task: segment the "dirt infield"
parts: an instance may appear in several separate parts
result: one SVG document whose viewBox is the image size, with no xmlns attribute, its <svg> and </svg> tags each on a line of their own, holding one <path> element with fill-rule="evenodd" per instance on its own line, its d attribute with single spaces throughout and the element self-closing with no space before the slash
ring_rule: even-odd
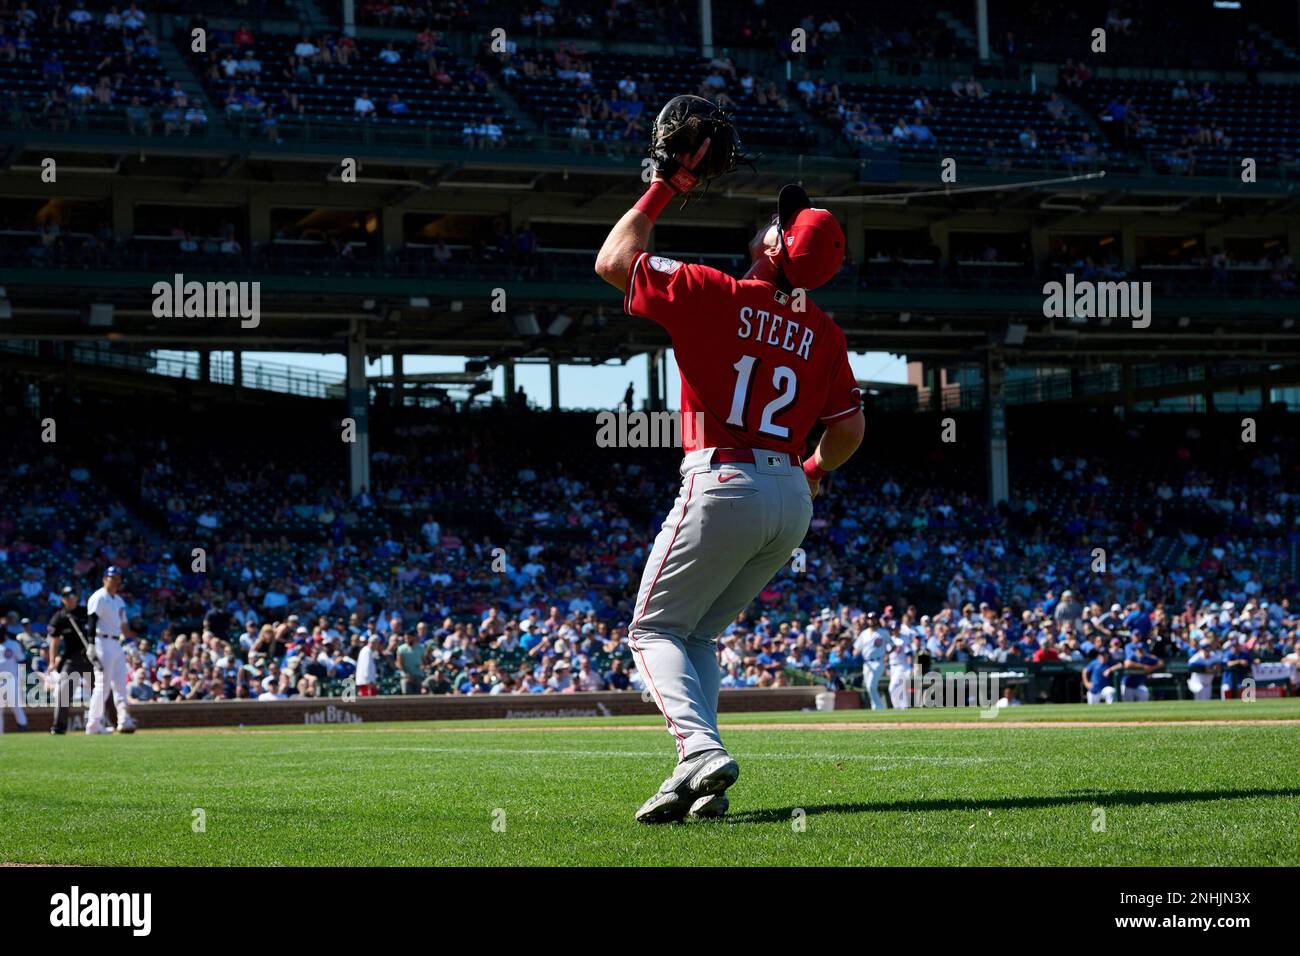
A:
<svg viewBox="0 0 1300 956">
<path fill-rule="evenodd" d="M 27 863 L 4 861 L 0 861 L 0 868 L 75 868 L 75 864 Z"/>
<path fill-rule="evenodd" d="M 1008 721 L 993 718 L 980 721 L 834 722 L 724 723 L 723 731 L 801 730 L 856 731 L 934 729 L 946 730 L 996 728 L 1010 729 L 1123 727 L 1267 725 L 1290 725 L 1300 728 L 1300 719 L 1206 719 L 1200 720 Z M 142 731 L 151 734 L 184 735 L 289 735 L 335 731 L 350 733 L 432 733 L 437 734 L 579 732 L 661 731 L 663 724 L 607 725 L 594 724 L 537 726 L 522 720 L 518 726 L 498 727 L 357 727 L 353 728 L 289 727 L 241 728 L 235 727 L 183 728 L 160 728 Z"/>
</svg>

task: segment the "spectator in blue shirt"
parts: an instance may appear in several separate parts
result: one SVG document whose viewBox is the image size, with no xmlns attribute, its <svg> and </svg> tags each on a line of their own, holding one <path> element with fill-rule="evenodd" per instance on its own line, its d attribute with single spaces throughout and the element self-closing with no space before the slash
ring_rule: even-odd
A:
<svg viewBox="0 0 1300 956">
<path fill-rule="evenodd" d="M 62 81 L 64 74 L 64 68 L 57 51 L 51 51 L 49 57 L 42 63 L 42 70 L 45 78 L 48 85 L 56 86 Z"/>
<path fill-rule="evenodd" d="M 607 687 L 612 690 L 626 690 L 630 685 L 630 680 L 621 659 L 616 658 L 612 661 L 610 669 L 605 672 L 603 676 Z"/>
<path fill-rule="evenodd" d="M 1152 624 L 1149 614 L 1138 604 L 1134 604 L 1123 620 L 1123 626 L 1132 634 L 1136 635 L 1144 642 L 1149 638 L 1152 628 Z"/>
<path fill-rule="evenodd" d="M 523 633 L 519 641 L 520 648 L 527 653 L 531 651 L 542 639 L 540 632 L 534 628 L 531 621 L 524 621 L 519 625 Z"/>
</svg>

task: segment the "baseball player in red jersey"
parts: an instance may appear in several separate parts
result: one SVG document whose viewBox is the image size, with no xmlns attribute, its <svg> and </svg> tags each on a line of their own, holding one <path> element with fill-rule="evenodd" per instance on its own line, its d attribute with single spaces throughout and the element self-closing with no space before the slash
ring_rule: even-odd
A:
<svg viewBox="0 0 1300 956">
<path fill-rule="evenodd" d="M 669 181 L 657 173 L 645 195 L 612 229 L 597 257 L 596 273 L 625 293 L 625 312 L 658 322 L 671 336 L 681 374 L 684 458 L 681 490 L 654 542 L 644 570 L 630 628 L 634 658 L 677 746 L 678 767 L 637 813 L 638 821 L 654 823 L 723 815 L 728 806 L 725 790 L 738 779 L 739 766 L 723 747 L 716 722 L 720 676 L 715 639 L 784 564 L 807 532 L 821 478 L 847 461 L 860 445 L 865 427 L 860 392 L 849 364 L 844 333 L 804 294 L 833 278 L 843 261 L 845 235 L 830 212 L 812 207 L 803 188 L 789 184 L 780 191 L 777 219 L 751 242 L 752 268 L 740 281 L 709 267 L 648 254 L 645 249 L 655 219 L 675 193 L 679 178 Z M 810 431 L 820 421 L 826 428 L 813 455 L 802 458 Z M 689 171 L 690 157 L 678 157 Z"/>
</svg>

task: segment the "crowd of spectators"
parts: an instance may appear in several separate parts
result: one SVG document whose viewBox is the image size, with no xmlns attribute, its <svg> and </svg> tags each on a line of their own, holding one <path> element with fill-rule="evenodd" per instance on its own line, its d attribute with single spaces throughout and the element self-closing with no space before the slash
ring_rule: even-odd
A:
<svg viewBox="0 0 1300 956">
<path fill-rule="evenodd" d="M 656 104 L 659 96 L 651 76 L 626 74 L 607 90 L 597 89 L 593 79 L 593 69 L 586 54 L 575 45 L 562 43 L 551 49 L 522 49 L 510 41 L 502 52 L 492 57 L 491 61 L 506 88 L 512 90 L 536 80 L 554 80 L 573 93 L 571 111 L 568 115 L 548 118 L 553 131 L 568 137 L 576 150 L 589 151 L 599 142 L 608 148 L 618 143 L 639 148 L 646 140 L 653 114 L 645 104 Z"/>
<path fill-rule="evenodd" d="M 442 30 L 475 29 L 484 32 L 494 26 L 504 26 L 509 34 L 538 39 L 590 39 L 654 41 L 674 46 L 694 44 L 698 29 L 695 9 L 689 4 L 624 0 L 537 0 L 516 5 L 497 22 L 492 11 L 466 4 L 463 0 L 370 0 L 357 5 L 359 23 L 386 27 L 429 26 Z M 819 63 L 825 53 L 850 51 L 877 56 L 890 56 L 920 59 L 949 59 L 959 46 L 951 30 L 940 24 L 931 8 L 894 14 L 863 29 L 851 5 L 802 14 L 784 10 L 766 0 L 714 4 L 714 31 L 719 43 L 747 47 L 768 47 L 788 57 L 791 29 L 802 28 L 807 43 L 801 54 Z"/>
<path fill-rule="evenodd" d="M 473 23 L 472 12 L 465 0 L 400 0 L 394 3 L 387 0 L 364 0 L 356 5 L 356 11 L 359 22 L 388 27 L 428 25 L 441 30 L 465 28 Z"/>
<path fill-rule="evenodd" d="M 202 100 L 190 97 L 177 81 L 167 85 L 160 76 L 158 43 L 141 8 L 135 3 L 101 12 L 92 11 L 80 0 L 68 11 L 62 4 L 40 4 L 34 8 L 25 0 L 14 9 L 0 8 L 0 63 L 28 63 L 38 68 L 43 95 L 35 109 L 12 87 L 0 94 L 0 113 L 16 128 L 27 128 L 38 122 L 54 130 L 68 130 L 92 111 L 122 110 L 129 132 L 144 135 L 187 135 L 205 129 L 209 120 Z M 153 74 L 152 84 L 139 83 L 141 73 Z M 75 54 L 66 59 L 60 48 Z"/>
<path fill-rule="evenodd" d="M 672 44 L 689 43 L 691 38 L 691 22 L 683 5 L 670 2 L 635 2 L 631 0 L 576 0 L 562 4 L 556 0 L 538 0 L 538 2 L 522 4 L 516 16 L 517 29 L 520 34 L 537 38 L 563 37 L 602 38 L 613 40 L 639 40 L 652 38 Z"/>
<path fill-rule="evenodd" d="M 1221 121 L 1208 118 L 1203 120 L 1193 119 L 1176 130 L 1177 142 L 1170 145 L 1160 157 L 1172 172 L 1182 175 L 1195 175 L 1198 151 L 1203 146 L 1226 151 L 1234 141 Z M 1129 97 L 1114 96 L 1110 98 L 1097 120 L 1108 125 L 1125 144 L 1137 148 L 1155 139 L 1162 132 L 1154 120 Z M 1172 103 L 1192 104 L 1200 110 L 1217 102 L 1210 80 L 1190 87 L 1184 79 L 1173 85 L 1171 96 Z"/>
<path fill-rule="evenodd" d="M 707 60 L 691 58 L 679 62 L 665 57 L 621 66 L 603 62 L 575 44 L 562 42 L 551 48 L 525 48 L 508 39 L 496 51 L 485 43 L 480 58 L 526 108 L 533 110 L 549 134 L 569 139 L 574 150 L 589 152 L 599 149 L 610 154 L 644 147 L 656 110 L 668 97 L 685 93 L 698 95 L 735 114 L 750 111 L 765 118 L 770 111 L 787 117 L 794 111 L 784 84 L 772 79 L 760 80 L 750 69 L 738 68 L 727 50 L 721 49 Z"/>
<path fill-rule="evenodd" d="M 543 118 L 547 133 L 568 138 L 575 150 L 625 152 L 645 143 L 654 109 L 663 97 L 686 89 L 659 89 L 649 73 L 629 74 L 614 82 L 594 81 L 590 53 L 562 40 L 551 49 L 523 49 L 510 33 L 482 63 L 458 70 L 444 31 L 483 27 L 482 12 L 459 0 L 361 4 L 361 22 L 410 29 L 414 43 L 357 40 L 340 31 L 302 34 L 287 57 L 268 56 L 250 25 L 216 26 L 196 14 L 186 28 L 204 27 L 209 45 L 199 64 L 213 107 L 178 82 L 131 83 L 143 64 L 158 65 L 158 42 L 137 3 L 91 10 L 80 0 L 74 5 L 20 2 L 0 5 L 0 62 L 31 62 L 45 90 L 35 106 L 13 87 L 0 91 L 0 111 L 13 125 L 71 129 L 89 111 L 112 108 L 131 134 L 193 136 L 207 130 L 214 110 L 280 144 L 285 121 L 307 119 L 323 105 L 311 101 L 310 90 L 325 90 L 358 64 L 395 65 L 415 59 L 427 70 L 433 89 L 490 99 L 499 82 L 507 91 L 538 76 L 561 79 L 574 93 L 571 107 Z M 952 154 L 954 134 L 943 132 L 946 119 L 966 130 L 973 115 L 964 103 L 996 97 L 971 73 L 917 89 L 908 109 L 884 113 L 840 94 L 836 70 L 823 69 L 823 52 L 859 52 L 873 56 L 947 60 L 959 54 L 951 31 L 926 9 L 865 26 L 848 11 L 831 9 L 805 14 L 797 23 L 811 44 L 798 63 L 810 66 L 786 82 L 764 68 L 738 68 L 724 46 L 701 77 L 682 61 L 692 90 L 728 109 L 742 104 L 775 109 L 796 123 L 800 106 L 834 132 L 822 146 L 858 154 L 889 145 Z M 1224 95 L 1212 80 L 1178 80 L 1169 95 L 1178 111 L 1167 116 L 1122 94 L 1091 106 L 1084 95 L 1094 78 L 1083 58 L 1066 57 L 1058 72 L 1059 87 L 1046 98 L 1042 119 L 1015 129 L 992 127 L 974 149 L 985 168 L 999 172 L 1036 164 L 1072 171 L 1096 171 L 1116 159 L 1143 157 L 1162 170 L 1190 177 L 1220 165 L 1233 148 L 1255 148 L 1248 130 L 1233 130 L 1215 106 Z M 631 24 L 672 45 L 666 24 L 677 19 L 674 4 L 644 6 L 621 1 L 565 6 L 543 0 L 513 12 L 522 38 L 571 35 L 574 26 L 617 35 Z M 403 121 L 424 115 L 399 88 L 375 89 L 363 78 L 347 88 L 350 110 L 327 107 L 332 120 L 344 111 L 358 122 Z M 738 27 L 746 39 L 765 34 L 788 47 L 792 16 L 758 1 L 720 11 L 719 29 Z M 509 146 L 514 133 L 507 102 L 457 119 L 461 145 L 472 150 Z M 1263 58 L 1254 38 L 1241 37 L 1224 56 L 1256 82 Z M 1124 41 L 1151 27 L 1114 8 L 1110 31 Z M 1013 63 L 1026 54 L 1013 31 L 995 41 L 999 59 Z M 94 68 L 66 66 L 59 43 L 94 51 Z M 1077 121 L 1091 113 L 1105 136 L 1099 138 Z M 1183 105 L 1197 108 L 1201 118 L 1184 119 Z"/>
<path fill-rule="evenodd" d="M 203 27 L 209 31 L 208 49 L 196 66 L 208 86 L 221 91 L 218 98 L 227 117 L 242 124 L 258 126 L 271 141 L 281 142 L 282 123 L 287 120 L 299 121 L 311 118 L 310 96 L 338 87 L 347 89 L 347 112 L 356 122 L 401 121 L 416 117 L 418 106 L 408 100 L 426 83 L 428 90 L 447 96 L 487 94 L 496 87 L 491 77 L 479 66 L 458 70 L 443 31 L 427 25 L 413 31 L 408 41 L 359 42 L 343 32 L 304 33 L 292 41 L 280 35 L 259 36 L 244 24 L 235 30 L 207 26 L 204 17 L 196 16 L 190 21 L 190 30 Z M 505 146 L 504 127 L 489 113 L 464 124 L 462 143 L 472 149 Z M 392 75 L 399 66 L 401 76 Z"/>
<path fill-rule="evenodd" d="M 499 25 L 514 33 L 535 37 L 604 37 L 615 39 L 687 37 L 689 20 L 678 4 L 664 2 L 636 3 L 629 0 L 578 0 L 562 3 L 557 0 L 537 0 L 512 5 L 509 11 L 500 13 L 487 9 L 481 4 L 469 4 L 462 0 L 365 0 L 357 5 L 358 21 L 362 24 L 393 28 L 429 26 L 441 30 L 487 29 Z"/>
<path fill-rule="evenodd" d="M 610 462 L 581 442 L 581 421 L 500 410 L 438 414 L 389 434 L 374 455 L 375 490 L 347 496 L 336 469 L 311 462 L 310 445 L 281 441 L 211 454 L 220 432 L 194 446 L 179 436 L 160 451 L 115 431 L 73 467 L 50 451 L 17 449 L 19 464 L 0 479 L 0 593 L 11 610 L 6 625 L 36 647 L 58 589 L 70 579 L 87 595 L 108 563 L 124 566 L 126 600 L 138 639 L 127 643 L 136 699 L 337 695 L 352 681 L 380 693 L 539 693 L 640 686 L 626 643 L 633 598 L 659 512 L 674 492 L 670 453 Z M 932 661 L 1085 661 L 1098 646 L 1121 652 L 1137 633 L 1162 660 L 1184 660 L 1205 645 L 1214 653 L 1248 652 L 1255 661 L 1293 660 L 1300 623 L 1294 562 L 1300 537 L 1300 498 L 1292 444 L 1273 442 L 1226 467 L 1201 423 L 1169 436 L 1172 420 L 1134 425 L 1081 454 L 1043 453 L 1021 462 L 1013 502 L 993 509 L 962 479 L 964 453 L 941 465 L 869 454 L 818 499 L 803 572 L 785 568 L 719 639 L 725 687 L 769 687 L 793 681 L 859 682 L 861 635 L 881 627 Z M 206 565 L 196 568 L 191 548 L 204 547 Z M 1094 570 L 1098 546 L 1107 554 L 1105 571 Z M 1131 468 L 1134 453 L 1150 466 Z"/>
<path fill-rule="evenodd" d="M 862 103 L 857 94 L 842 92 L 840 83 L 807 70 L 792 86 L 804 109 L 839 134 L 840 141 L 859 154 L 885 147 L 898 147 L 944 155 L 965 144 L 946 142 L 940 130 L 946 119 L 964 129 L 977 113 L 971 113 L 971 104 L 979 104 L 993 97 L 973 75 L 956 77 L 945 92 L 920 88 L 909 92 L 910 100 L 903 112 L 881 115 Z M 987 169 L 1008 173 L 1017 162 L 1049 165 L 1069 171 L 1096 171 L 1108 154 L 1103 144 L 1099 144 L 1083 124 L 1071 121 L 1071 108 L 1060 94 L 1052 92 L 1043 101 L 1042 117 L 1018 129 L 995 126 L 989 128 L 978 158 Z"/>
</svg>

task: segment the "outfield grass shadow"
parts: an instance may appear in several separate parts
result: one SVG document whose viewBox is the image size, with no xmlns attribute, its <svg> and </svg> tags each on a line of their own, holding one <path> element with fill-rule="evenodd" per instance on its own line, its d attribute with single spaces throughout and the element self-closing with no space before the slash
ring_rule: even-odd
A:
<svg viewBox="0 0 1300 956">
<path fill-rule="evenodd" d="M 1254 788 L 1159 792 L 1130 790 L 1116 791 L 1092 790 L 1075 790 L 1059 795 L 968 799 L 945 798 L 939 799 L 818 804 L 738 811 L 728 814 L 727 820 L 732 823 L 787 823 L 799 810 L 808 816 L 830 813 L 909 812 L 934 812 L 1033 809 L 1079 804 L 1098 806 L 1193 803 L 1230 799 L 1245 799 L 1257 797 L 1300 797 L 1300 788 Z"/>
</svg>

